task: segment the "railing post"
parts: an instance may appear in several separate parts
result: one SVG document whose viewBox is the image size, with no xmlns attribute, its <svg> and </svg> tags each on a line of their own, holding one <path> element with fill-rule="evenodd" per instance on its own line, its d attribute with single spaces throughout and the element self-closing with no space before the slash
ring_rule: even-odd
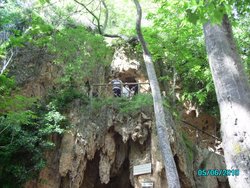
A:
<svg viewBox="0 0 250 188">
<path fill-rule="evenodd" d="M 123 84 L 121 84 L 121 98 L 123 94 Z"/>
<path fill-rule="evenodd" d="M 199 132 L 196 128 L 196 145 L 199 146 L 200 145 L 199 142 L 200 142 L 199 139 Z"/>
<path fill-rule="evenodd" d="M 90 85 L 90 91 L 89 95 L 90 99 L 90 108 L 92 111 L 92 103 L 93 91 L 93 87 L 94 86 Z"/>
<path fill-rule="evenodd" d="M 92 100 L 93 94 L 93 87 L 94 86 L 90 85 L 90 92 L 89 97 L 90 95 L 90 100 Z"/>
<path fill-rule="evenodd" d="M 106 83 L 105 88 L 105 93 L 104 97 L 107 97 L 108 95 L 108 85 Z"/>
</svg>

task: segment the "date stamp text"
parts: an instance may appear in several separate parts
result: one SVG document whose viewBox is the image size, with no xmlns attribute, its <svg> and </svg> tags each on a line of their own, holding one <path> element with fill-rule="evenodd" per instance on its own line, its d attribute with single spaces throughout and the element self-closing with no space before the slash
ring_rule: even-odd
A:
<svg viewBox="0 0 250 188">
<path fill-rule="evenodd" d="M 197 175 L 200 176 L 239 176 L 240 174 L 240 173 L 239 169 L 198 169 L 197 171 Z"/>
</svg>

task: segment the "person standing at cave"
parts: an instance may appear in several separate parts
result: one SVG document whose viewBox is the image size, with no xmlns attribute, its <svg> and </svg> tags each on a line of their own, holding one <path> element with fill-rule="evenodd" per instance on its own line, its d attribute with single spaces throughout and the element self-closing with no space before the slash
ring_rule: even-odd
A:
<svg viewBox="0 0 250 188">
<path fill-rule="evenodd" d="M 133 95 L 137 95 L 138 93 L 138 84 L 136 80 L 134 78 L 132 82 L 132 83 L 134 83 L 129 85 L 129 89 L 133 92 Z"/>
<path fill-rule="evenodd" d="M 123 82 L 119 79 L 117 74 L 116 74 L 111 82 L 112 86 L 113 94 L 114 92 L 114 97 L 121 97 L 122 83 Z"/>
<path fill-rule="evenodd" d="M 137 83 L 133 85 L 132 84 L 131 91 L 133 91 L 133 95 L 137 95 L 138 93 L 138 83 Z"/>
</svg>

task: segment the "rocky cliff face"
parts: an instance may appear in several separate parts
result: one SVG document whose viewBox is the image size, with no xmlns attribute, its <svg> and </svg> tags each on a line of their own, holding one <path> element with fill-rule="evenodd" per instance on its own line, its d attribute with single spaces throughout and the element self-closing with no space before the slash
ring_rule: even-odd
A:
<svg viewBox="0 0 250 188">
<path fill-rule="evenodd" d="M 156 188 L 166 187 L 166 180 L 164 176 L 164 170 L 161 154 L 158 147 L 155 127 L 152 115 L 149 111 L 142 110 L 131 116 L 125 116 L 117 113 L 117 110 L 113 108 L 104 108 L 97 114 L 83 114 L 81 111 L 81 106 L 76 100 L 69 113 L 69 120 L 77 126 L 73 129 L 68 131 L 62 137 L 61 142 L 57 141 L 59 146 L 56 150 L 48 155 L 50 157 L 48 166 L 42 171 L 38 180 L 39 181 L 29 182 L 26 187 L 48 188 L 53 187 L 95 188 L 116 187 L 126 188 L 133 187 L 141 187 L 141 183 L 145 181 L 153 181 Z M 201 149 L 196 147 L 188 148 L 184 140 L 178 132 L 178 127 L 168 131 L 172 132 L 171 141 L 175 161 L 177 165 L 182 187 L 223 187 L 227 187 L 227 179 L 222 177 L 201 177 L 197 176 L 197 169 L 222 169 L 226 167 L 222 157 L 205 149 Z M 152 163 L 152 173 L 138 176 L 133 176 L 133 166 L 147 163 Z"/>
<path fill-rule="evenodd" d="M 54 135 L 50 138 L 56 143 L 56 148 L 52 151 L 45 153 L 48 163 L 46 168 L 42 170 L 37 180 L 27 182 L 26 188 L 57 188 L 61 187 L 86 188 L 110 188 L 114 187 L 127 188 L 133 187 L 140 188 L 142 182 L 152 181 L 155 188 L 167 187 L 164 170 L 161 153 L 159 150 L 153 114 L 153 108 L 142 109 L 130 115 L 121 114 L 115 106 L 104 106 L 97 110 L 93 110 L 90 105 L 87 109 L 79 100 L 74 100 L 69 106 L 65 113 L 73 127 L 62 136 Z M 208 150 L 199 148 L 183 137 L 181 128 L 177 126 L 169 130 L 171 145 L 178 170 L 182 187 L 186 188 L 195 187 L 228 187 L 227 178 L 217 177 L 197 177 L 197 169 L 224 169 L 225 165 L 223 157 Z M 60 68 L 51 63 L 45 54 L 38 53 L 37 56 L 30 59 L 24 55 L 19 57 L 18 65 L 18 71 L 13 71 L 23 89 L 23 93 L 29 96 L 33 96 L 46 97 L 47 91 L 51 88 L 56 87 L 56 78 L 61 74 Z M 133 61 L 124 61 L 130 62 L 133 66 L 119 70 L 114 68 L 125 79 L 129 76 L 138 76 L 141 80 L 146 80 L 142 73 L 138 73 Z M 133 166 L 151 162 L 152 166 L 151 173 L 140 175 L 133 175 Z M 119 62 L 116 57 L 112 63 Z"/>
</svg>

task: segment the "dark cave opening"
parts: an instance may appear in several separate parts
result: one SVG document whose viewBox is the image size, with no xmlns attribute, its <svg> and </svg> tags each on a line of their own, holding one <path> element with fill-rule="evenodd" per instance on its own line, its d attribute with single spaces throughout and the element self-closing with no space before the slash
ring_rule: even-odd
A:
<svg viewBox="0 0 250 188">
<path fill-rule="evenodd" d="M 180 164 L 179 159 L 177 155 L 174 155 L 174 159 L 178 173 L 180 181 L 181 187 L 185 188 L 189 186 L 186 186 L 185 184 L 185 178 L 186 178 L 184 173 L 181 171 L 179 166 Z"/>
<path fill-rule="evenodd" d="M 111 178 L 109 183 L 104 187 L 96 187 L 99 188 L 119 188 L 117 187 L 122 188 L 133 188 L 133 187 L 130 182 L 129 175 L 129 161 L 127 157 L 124 162 L 117 175 Z"/>
<path fill-rule="evenodd" d="M 101 183 L 99 173 L 99 171 L 100 151 L 96 152 L 93 160 L 87 162 L 87 164 L 86 168 L 83 182 L 80 188 L 118 188 L 116 187 L 123 188 L 133 188 L 133 186 L 131 185 L 129 177 L 130 175 L 129 161 L 128 154 L 128 141 L 127 143 L 123 143 L 121 136 L 119 134 L 115 134 L 114 136 L 116 144 L 116 158 L 118 157 L 124 159 L 122 163 L 118 169 L 115 161 L 113 165 L 112 164 L 111 171 L 110 180 L 108 184 L 105 184 Z"/>
</svg>

